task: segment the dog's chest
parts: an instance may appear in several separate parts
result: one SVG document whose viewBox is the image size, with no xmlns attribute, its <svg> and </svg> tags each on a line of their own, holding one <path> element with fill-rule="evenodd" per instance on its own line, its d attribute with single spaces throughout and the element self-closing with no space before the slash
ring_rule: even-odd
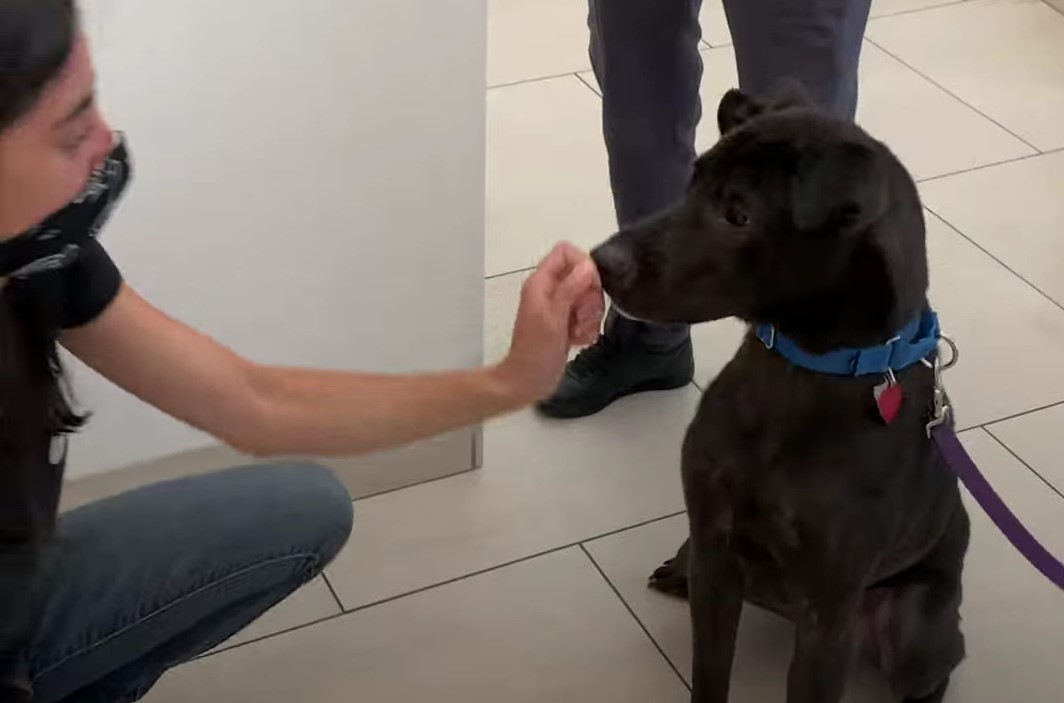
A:
<svg viewBox="0 0 1064 703">
<path fill-rule="evenodd" d="M 688 498 L 706 505 L 693 511 L 722 537 L 743 576 L 744 590 L 752 601 L 784 614 L 796 607 L 827 578 L 838 569 L 846 570 L 855 561 L 853 551 L 866 541 L 854 512 L 838 506 L 829 496 L 838 494 L 838 487 L 805 485 L 792 474 L 764 467 L 760 470 L 747 465 L 748 471 L 723 469 L 711 482 L 720 492 L 707 501 L 705 492 Z M 704 467 L 708 479 L 714 472 Z"/>
<path fill-rule="evenodd" d="M 773 500 L 765 496 L 754 496 L 744 491 L 737 496 L 732 512 L 732 522 L 728 536 L 729 549 L 742 570 L 748 591 L 765 599 L 785 601 L 787 597 L 788 574 L 797 554 L 802 548 L 798 523 L 793 512 L 783 501 Z"/>
<path fill-rule="evenodd" d="M 870 516 L 860 517 L 848 497 L 852 492 L 852 474 L 831 470 L 832 461 L 823 462 L 822 441 L 808 442 L 770 422 L 742 424 L 733 412 L 724 419 L 718 414 L 711 419 L 700 415 L 691 428 L 684 449 L 684 486 L 690 514 L 707 530 L 721 536 L 743 572 L 746 590 L 750 597 L 779 609 L 789 609 L 811 581 L 819 578 L 813 571 L 833 570 L 835 563 L 847 563 L 851 537 Z"/>
</svg>

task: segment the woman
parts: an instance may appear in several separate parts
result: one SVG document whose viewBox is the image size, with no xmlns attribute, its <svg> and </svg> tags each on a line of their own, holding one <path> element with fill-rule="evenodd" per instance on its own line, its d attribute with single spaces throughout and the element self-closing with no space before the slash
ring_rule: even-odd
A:
<svg viewBox="0 0 1064 703">
<path fill-rule="evenodd" d="M 256 365 L 159 312 L 126 285 L 95 236 L 129 180 L 126 146 L 112 135 L 94 101 L 92 64 L 72 0 L 0 0 L 0 555 L 0 701 L 132 701 L 143 695 L 165 670 L 217 645 L 321 571 L 344 543 L 351 527 L 351 503 L 343 488 L 326 470 L 298 463 L 243 468 L 141 489 L 56 517 L 67 435 L 83 425 L 66 392 L 57 352 L 58 343 L 118 385 L 173 416 L 252 454 L 355 454 L 395 446 L 515 410 L 549 393 L 560 377 L 570 345 L 594 340 L 602 312 L 601 292 L 591 260 L 571 247 L 560 244 L 529 279 L 524 289 L 510 353 L 500 365 L 480 370 L 416 376 L 392 376 L 297 370 Z"/>
</svg>

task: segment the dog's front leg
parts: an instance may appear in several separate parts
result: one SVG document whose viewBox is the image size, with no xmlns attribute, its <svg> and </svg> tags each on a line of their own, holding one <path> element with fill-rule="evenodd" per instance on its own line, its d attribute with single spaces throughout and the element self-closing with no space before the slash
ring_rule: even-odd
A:
<svg viewBox="0 0 1064 703">
<path fill-rule="evenodd" d="M 800 619 L 797 625 L 795 649 L 788 676 L 788 690 L 787 703 L 839 703 L 842 699 L 848 678 L 856 657 L 855 615 L 856 607 L 847 605 L 826 615 L 807 612 Z"/>
<path fill-rule="evenodd" d="M 693 523 L 689 564 L 689 595 L 693 634 L 693 703 L 727 703 L 737 633 L 743 602 L 742 582 L 737 565 L 727 546 L 725 534 L 703 535 Z"/>
</svg>

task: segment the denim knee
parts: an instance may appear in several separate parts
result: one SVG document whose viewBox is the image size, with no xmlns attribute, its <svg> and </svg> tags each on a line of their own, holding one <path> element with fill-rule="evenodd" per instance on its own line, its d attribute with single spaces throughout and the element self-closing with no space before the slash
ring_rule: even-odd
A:
<svg viewBox="0 0 1064 703">
<path fill-rule="evenodd" d="M 330 469 L 310 462 L 285 462 L 261 468 L 285 495 L 290 520 L 289 524 L 281 526 L 292 541 L 305 545 L 318 555 L 317 571 L 323 568 L 334 558 L 347 542 L 353 527 L 353 501 L 345 486 Z"/>
</svg>

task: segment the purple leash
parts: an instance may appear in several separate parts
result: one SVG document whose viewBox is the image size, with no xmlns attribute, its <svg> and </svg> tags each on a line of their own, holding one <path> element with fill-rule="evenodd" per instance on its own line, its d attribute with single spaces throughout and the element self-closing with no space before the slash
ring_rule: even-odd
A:
<svg viewBox="0 0 1064 703">
<path fill-rule="evenodd" d="M 951 416 L 951 409 L 942 384 L 941 374 L 944 369 L 953 366 L 957 359 L 957 347 L 949 338 L 942 336 L 951 348 L 954 355 L 948 364 L 943 366 L 937 357 L 931 362 L 926 362 L 934 371 L 934 414 L 927 426 L 928 437 L 933 439 L 948 467 L 966 487 L 971 495 L 1009 541 L 1031 564 L 1060 589 L 1064 590 L 1064 564 L 1052 554 L 1031 534 L 994 489 L 964 448 L 955 432 Z"/>
<path fill-rule="evenodd" d="M 1064 564 L 1047 550 L 1027 529 L 1001 498 L 978 468 L 965 449 L 951 426 L 947 424 L 942 424 L 932 429 L 932 437 L 949 467 L 968 489 L 972 496 L 1010 542 L 1029 562 L 1059 588 L 1064 590 Z"/>
</svg>

